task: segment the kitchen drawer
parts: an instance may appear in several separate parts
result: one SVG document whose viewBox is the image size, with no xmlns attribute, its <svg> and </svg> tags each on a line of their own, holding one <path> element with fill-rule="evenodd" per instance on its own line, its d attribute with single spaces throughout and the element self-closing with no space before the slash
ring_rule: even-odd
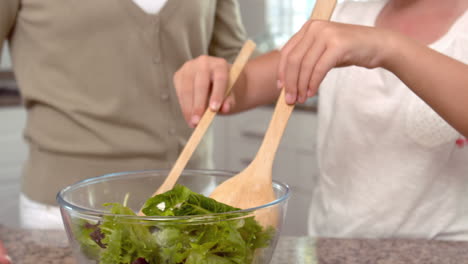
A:
<svg viewBox="0 0 468 264">
<path fill-rule="evenodd" d="M 309 190 L 303 189 L 299 187 L 290 187 L 291 195 L 288 204 L 286 219 L 283 229 L 284 234 L 288 236 L 305 236 L 309 233 L 307 232 L 308 226 L 308 217 L 311 198 L 311 193 Z"/>
<path fill-rule="evenodd" d="M 12 135 L 6 136 L 0 135 L 0 165 L 2 169 L 6 166 L 12 165 L 17 166 L 21 165 L 26 158 L 27 154 L 27 146 L 23 139 L 22 141 L 21 135 L 17 135 L 13 136 Z"/>
<path fill-rule="evenodd" d="M 219 155 L 225 156 L 221 165 L 216 167 L 232 170 L 241 170 L 250 164 L 261 146 L 266 130 L 272 114 L 272 108 L 265 107 L 232 116 L 224 117 L 222 122 L 215 124 L 215 155 L 220 161 Z M 300 186 L 303 182 L 303 175 L 299 172 L 308 169 L 310 175 L 317 171 L 315 150 L 316 148 L 316 117 L 314 113 L 297 111 L 293 113 L 282 139 L 274 163 L 274 176 L 281 180 L 287 180 L 288 183 L 295 186 Z M 218 148 L 222 144 L 222 151 Z"/>
<path fill-rule="evenodd" d="M 27 146 L 22 135 L 24 126 L 26 119 L 26 113 L 24 109 L 20 107 L 9 107 L 5 108 L 0 108 L 0 119 L 2 123 L 0 127 L 0 185 L 7 183 L 4 181 L 15 181 L 19 183 L 20 179 L 20 176 L 23 164 L 27 157 Z"/>
<path fill-rule="evenodd" d="M 24 129 L 26 120 L 26 110 L 22 107 L 0 107 L 0 119 L 2 124 L 0 126 L 0 138 L 6 135 L 17 135 L 21 137 L 23 129 Z"/>
<path fill-rule="evenodd" d="M 280 149 L 277 154 L 275 162 L 273 166 L 273 178 L 280 181 L 284 182 L 291 186 L 295 187 L 299 187 L 311 190 L 313 185 L 313 175 L 316 175 L 318 170 L 317 171 L 316 160 L 315 155 L 298 152 L 297 150 L 286 150 Z"/>
<path fill-rule="evenodd" d="M 272 111 L 268 108 L 260 108 L 262 109 L 252 111 L 231 117 L 230 116 L 229 124 L 231 132 L 229 140 L 241 145 L 260 144 L 257 142 L 262 142 L 272 115 Z M 286 146 L 290 148 L 294 148 L 314 151 L 316 144 L 316 136 L 317 118 L 315 114 L 307 112 L 293 112 L 291 117 L 281 140 L 280 146 Z"/>
<path fill-rule="evenodd" d="M 3 170 L 0 174 L 0 199 L 2 202 L 0 208 L 0 224 L 11 227 L 19 227 L 19 223 L 18 210 L 20 188 L 19 173 L 17 170 Z M 12 175 L 19 175 L 14 177 L 19 179 L 6 179 Z M 4 177 L 7 175 L 8 177 Z"/>
</svg>

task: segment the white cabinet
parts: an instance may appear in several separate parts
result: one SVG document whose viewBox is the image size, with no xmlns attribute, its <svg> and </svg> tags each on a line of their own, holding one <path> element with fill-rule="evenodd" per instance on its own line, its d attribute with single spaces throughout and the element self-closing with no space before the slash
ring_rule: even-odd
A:
<svg viewBox="0 0 468 264">
<path fill-rule="evenodd" d="M 18 226 L 18 202 L 20 187 L 20 177 L 23 163 L 27 156 L 27 146 L 23 139 L 23 130 L 26 120 L 26 111 L 21 107 L 5 107 L 0 109 L 0 138 L 0 213 L 0 224 L 11 226 Z"/>
<path fill-rule="evenodd" d="M 3 45 L 3 51 L 0 47 L 0 71 L 2 69 L 10 69 L 11 67 L 11 59 L 8 50 L 7 46 L 8 46 L 6 42 L 4 42 Z M 1 48 L 2 45 L 0 45 Z M 1 39 L 0 41 L 2 41 Z"/>
<path fill-rule="evenodd" d="M 310 198 L 315 179 L 318 172 L 316 157 L 316 127 L 317 117 L 315 113 L 307 111 L 295 110 L 292 115 L 284 134 L 274 162 L 273 175 L 274 179 L 288 184 L 291 188 L 292 194 L 289 204 L 286 222 L 284 229 L 284 235 L 305 235 L 307 231 L 307 221 Z M 273 113 L 273 107 L 262 107 L 243 113 L 230 116 L 217 116 L 214 125 L 214 147 L 215 165 L 217 169 L 240 171 L 246 168 L 258 151 Z"/>
</svg>

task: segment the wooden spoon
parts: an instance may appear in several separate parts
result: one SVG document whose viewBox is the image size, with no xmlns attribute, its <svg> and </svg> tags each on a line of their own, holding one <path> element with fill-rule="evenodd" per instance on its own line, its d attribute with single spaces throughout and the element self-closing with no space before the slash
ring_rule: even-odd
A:
<svg viewBox="0 0 468 264">
<path fill-rule="evenodd" d="M 278 100 L 272 118 L 261 146 L 256 156 L 246 169 L 219 185 L 213 192 L 210 197 L 220 202 L 243 209 L 251 208 L 263 205 L 271 202 L 275 200 L 275 195 L 272 186 L 272 170 L 274 158 L 282 136 L 290 116 L 294 108 L 294 105 L 288 105 L 285 101 L 285 92 L 283 88 Z M 336 4 L 336 0 L 317 0 L 311 18 L 315 19 L 329 20 Z M 261 212 L 256 215 L 257 220 L 264 226 L 276 226 L 277 216 L 271 214 L 277 211 L 274 209 L 270 212 L 265 213 Z"/>
<path fill-rule="evenodd" d="M 199 143 L 209 127 L 216 114 L 216 112 L 208 108 L 205 112 L 192 134 L 180 155 L 176 161 L 169 174 L 161 186 L 154 192 L 152 196 L 163 193 L 170 190 L 174 186 Z M 230 70 L 229 81 L 227 90 L 225 94 L 227 96 L 230 92 L 238 77 L 242 71 L 249 58 L 255 49 L 256 45 L 253 41 L 247 40 L 243 46 L 232 66 Z M 141 211 L 137 215 L 144 215 Z"/>
</svg>

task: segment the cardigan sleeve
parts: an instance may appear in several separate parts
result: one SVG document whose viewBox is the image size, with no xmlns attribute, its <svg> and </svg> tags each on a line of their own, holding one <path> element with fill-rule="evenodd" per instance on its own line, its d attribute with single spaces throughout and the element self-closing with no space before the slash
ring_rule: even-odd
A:
<svg viewBox="0 0 468 264">
<path fill-rule="evenodd" d="M 11 32 L 11 31 L 14 26 L 16 18 L 19 8 L 20 0 L 0 0 L 0 52 L 2 49 L 4 41 L 8 38 L 8 37 Z"/>
<path fill-rule="evenodd" d="M 240 50 L 243 44 L 247 39 L 247 35 L 241 20 L 241 16 L 239 6 L 237 0 L 217 0 L 214 28 L 209 48 L 209 54 L 213 56 L 222 57 L 232 63 Z"/>
</svg>

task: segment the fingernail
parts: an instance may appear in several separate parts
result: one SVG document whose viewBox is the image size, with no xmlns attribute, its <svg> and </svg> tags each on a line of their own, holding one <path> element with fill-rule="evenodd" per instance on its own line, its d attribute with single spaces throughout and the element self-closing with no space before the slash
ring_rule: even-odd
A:
<svg viewBox="0 0 468 264">
<path fill-rule="evenodd" d="M 277 80 L 277 87 L 278 89 L 282 89 L 283 88 L 283 84 L 281 80 Z"/>
<path fill-rule="evenodd" d="M 315 93 L 311 90 L 308 90 L 307 95 L 308 97 L 312 97 L 314 94 Z"/>
<path fill-rule="evenodd" d="M 216 102 L 211 102 L 210 107 L 212 111 L 218 111 L 220 107 L 220 103 Z"/>
<path fill-rule="evenodd" d="M 295 102 L 295 96 L 289 93 L 287 93 L 286 96 L 286 102 L 289 104 L 294 104 Z"/>
<path fill-rule="evenodd" d="M 201 118 L 197 115 L 196 115 L 191 118 L 191 122 L 194 127 L 199 123 L 200 119 Z"/>
</svg>

